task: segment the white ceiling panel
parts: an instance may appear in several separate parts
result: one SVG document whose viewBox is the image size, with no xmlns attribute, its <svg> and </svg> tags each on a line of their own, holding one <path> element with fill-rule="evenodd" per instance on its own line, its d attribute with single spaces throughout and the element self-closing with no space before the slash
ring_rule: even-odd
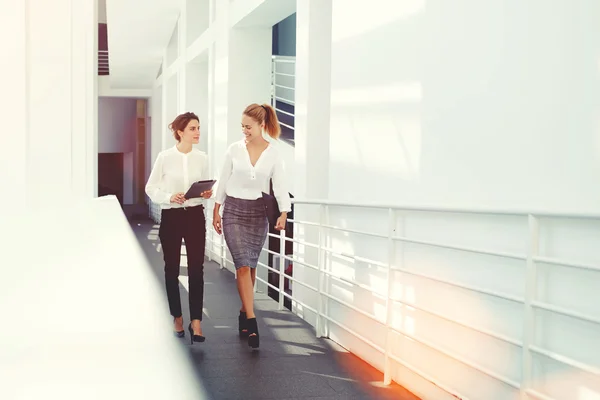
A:
<svg viewBox="0 0 600 400">
<path fill-rule="evenodd" d="M 182 0 L 106 0 L 106 10 L 111 88 L 125 88 L 132 89 L 151 88 L 155 80 L 162 61 L 163 56 L 176 25 L 181 8 Z"/>
</svg>

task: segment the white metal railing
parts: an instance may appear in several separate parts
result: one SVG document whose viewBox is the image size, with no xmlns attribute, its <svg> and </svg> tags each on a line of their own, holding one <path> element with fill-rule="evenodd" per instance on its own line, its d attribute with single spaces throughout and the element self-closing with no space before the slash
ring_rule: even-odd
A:
<svg viewBox="0 0 600 400">
<path fill-rule="evenodd" d="M 538 301 L 535 299 L 537 263 L 545 263 L 600 272 L 600 266 L 577 263 L 539 256 L 539 219 L 544 217 L 600 220 L 600 215 L 562 215 L 542 212 L 538 213 L 489 210 L 449 209 L 389 205 L 370 205 L 322 201 L 315 201 L 292 199 L 295 205 L 318 206 L 320 211 L 318 221 L 289 220 L 295 228 L 299 226 L 312 226 L 318 228 L 318 243 L 310 243 L 301 240 L 287 238 L 284 230 L 278 235 L 268 233 L 270 237 L 278 238 L 282 241 L 279 253 L 263 248 L 265 253 L 279 256 L 280 261 L 278 270 L 259 261 L 259 266 L 279 274 L 279 283 L 278 287 L 256 276 L 257 280 L 279 293 L 279 308 L 284 309 L 284 297 L 315 313 L 316 317 L 316 336 L 325 336 L 324 321 L 333 323 L 384 355 L 384 384 L 391 383 L 392 360 L 396 362 L 451 394 L 462 399 L 466 398 L 456 390 L 404 360 L 391 352 L 391 334 L 399 334 L 485 374 L 519 391 L 522 398 L 553 399 L 532 389 L 532 354 L 541 355 L 555 361 L 600 377 L 600 369 L 552 352 L 533 344 L 535 331 L 535 308 L 598 324 L 600 319 Z M 527 254 L 514 254 L 428 241 L 417 240 L 395 235 L 398 211 L 411 211 L 516 216 L 527 217 L 529 229 L 529 242 Z M 441 314 L 432 310 L 392 297 L 392 272 L 400 272 L 463 289 L 495 297 L 523 305 L 525 311 L 523 340 L 512 338 Z M 397 242 L 415 243 L 519 260 L 526 264 L 526 288 L 524 298 L 483 288 L 472 286 L 393 265 L 395 246 Z M 415 335 L 391 325 L 392 304 L 404 305 L 521 348 L 522 352 L 522 377 L 520 382 L 511 379 Z M 385 293 L 381 293 L 366 285 L 340 276 L 323 268 L 323 261 L 326 254 L 367 262 L 387 269 L 387 289 Z M 324 245 L 328 231 L 339 231 L 385 239 L 388 249 L 388 262 L 384 263 L 359 256 L 348 255 Z M 389 224 L 386 235 L 330 225 L 328 215 L 332 207 L 387 210 Z M 383 348 L 347 326 L 326 311 L 324 305 L 326 299 L 332 300 L 386 327 L 387 335 Z M 322 285 L 325 279 L 349 283 L 385 300 L 385 321 L 329 293 Z M 209 228 L 207 239 L 207 256 L 219 262 L 222 269 L 234 264 L 227 256 L 224 239 Z M 284 273 L 284 259 L 318 272 L 318 283 L 316 287 Z M 312 290 L 317 294 L 318 305 L 316 309 L 284 291 L 284 279 Z M 317 266 L 284 254 L 287 241 L 317 249 Z M 207 216 L 207 226 L 213 226 L 210 211 Z"/>
<path fill-rule="evenodd" d="M 271 104 L 279 114 L 283 114 L 289 116 L 294 117 L 294 114 L 276 107 L 278 101 L 293 106 L 295 105 L 295 65 L 296 59 L 292 56 L 272 56 L 272 68 L 271 91 Z M 295 130 L 294 126 L 279 121 L 281 125 L 291 130 Z"/>
</svg>

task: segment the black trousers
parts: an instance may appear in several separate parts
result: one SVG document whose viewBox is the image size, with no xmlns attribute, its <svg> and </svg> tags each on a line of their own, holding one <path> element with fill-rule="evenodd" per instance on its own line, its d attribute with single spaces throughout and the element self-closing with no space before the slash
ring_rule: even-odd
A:
<svg viewBox="0 0 600 400">
<path fill-rule="evenodd" d="M 170 312 L 173 317 L 181 317 L 182 313 L 179 289 L 179 279 L 182 237 L 185 242 L 188 264 L 190 320 L 202 320 L 204 285 L 204 265 L 206 230 L 206 224 L 203 205 L 185 208 L 163 209 L 161 215 L 161 222 L 159 230 L 159 236 L 164 255 L 165 269 L 165 284 Z"/>
</svg>

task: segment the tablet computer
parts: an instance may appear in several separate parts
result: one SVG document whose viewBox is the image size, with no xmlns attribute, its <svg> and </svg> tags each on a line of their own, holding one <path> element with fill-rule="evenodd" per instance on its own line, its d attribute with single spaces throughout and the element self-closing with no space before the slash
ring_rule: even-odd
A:
<svg viewBox="0 0 600 400">
<path fill-rule="evenodd" d="M 217 180 L 203 180 L 193 183 L 189 189 L 185 194 L 185 199 L 199 198 L 203 192 L 207 191 L 212 189 Z"/>
</svg>

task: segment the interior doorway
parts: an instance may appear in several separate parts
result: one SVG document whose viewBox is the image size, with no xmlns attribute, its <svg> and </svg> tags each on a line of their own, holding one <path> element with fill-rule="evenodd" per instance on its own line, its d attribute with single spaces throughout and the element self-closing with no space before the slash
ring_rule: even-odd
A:
<svg viewBox="0 0 600 400">
<path fill-rule="evenodd" d="M 98 156 L 98 196 L 115 195 L 122 207 L 123 206 L 124 188 L 124 153 L 100 153 Z"/>
</svg>

